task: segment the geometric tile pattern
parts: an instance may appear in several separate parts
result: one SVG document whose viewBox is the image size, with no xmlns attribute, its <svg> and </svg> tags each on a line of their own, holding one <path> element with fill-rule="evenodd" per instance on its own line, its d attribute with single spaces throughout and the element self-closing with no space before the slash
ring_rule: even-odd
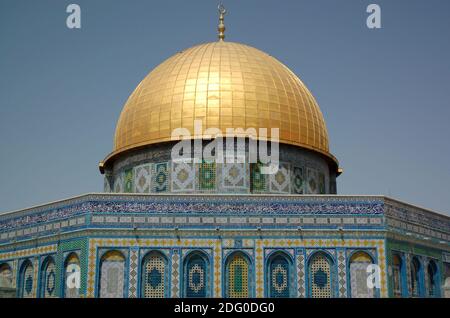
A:
<svg viewBox="0 0 450 318">
<path fill-rule="evenodd" d="M 137 290 L 138 276 L 137 278 L 138 272 L 138 264 L 139 260 L 138 253 L 138 249 L 134 248 L 133 247 L 130 251 L 130 255 L 129 276 L 129 284 L 128 297 L 131 298 L 136 298 L 138 297 Z"/>
<path fill-rule="evenodd" d="M 295 167 L 293 168 L 292 177 L 292 187 L 293 191 L 291 191 L 295 194 L 302 194 L 305 192 L 304 187 L 305 182 L 304 179 L 304 169 L 301 167 Z"/>
<path fill-rule="evenodd" d="M 227 297 L 232 298 L 245 298 L 249 297 L 249 265 L 246 259 L 241 254 L 235 253 L 232 257 L 228 262 L 226 270 L 227 280 Z"/>
<path fill-rule="evenodd" d="M 346 298 L 347 296 L 347 280 L 346 259 L 346 255 L 344 250 L 338 250 L 338 255 L 337 259 L 338 267 L 338 293 L 340 298 Z"/>
<path fill-rule="evenodd" d="M 250 164 L 251 170 L 250 168 L 251 173 L 250 177 L 251 181 L 251 191 L 254 192 L 267 192 L 267 174 L 262 174 L 261 168 L 266 166 L 259 162 L 257 163 Z"/>
<path fill-rule="evenodd" d="M 214 163 L 203 162 L 197 165 L 198 169 L 198 189 L 201 190 L 216 190 L 216 164 Z"/>
<path fill-rule="evenodd" d="M 217 241 L 210 242 L 215 245 L 214 246 L 214 252 L 213 256 L 214 262 L 214 298 L 218 298 L 222 296 L 221 280 L 222 276 L 222 245 L 220 240 L 215 240 Z"/>
<path fill-rule="evenodd" d="M 162 162 L 164 163 L 157 163 L 152 165 L 152 192 L 157 193 L 168 192 L 169 190 L 169 178 L 170 176 L 169 171 L 169 167 L 167 162 Z"/>
<path fill-rule="evenodd" d="M 95 269 L 97 249 L 109 247 L 114 248 L 120 247 L 125 248 L 148 249 L 156 247 L 172 249 L 171 297 L 180 297 L 180 260 L 180 249 L 189 250 L 203 248 L 212 248 L 213 270 L 213 284 L 214 297 L 222 297 L 222 278 L 225 282 L 226 292 L 228 292 L 228 271 L 222 272 L 222 249 L 227 240 L 208 238 L 142 238 L 137 241 L 131 238 L 118 238 L 116 239 L 91 239 L 89 243 L 89 266 L 87 292 L 87 297 L 94 297 Z M 286 250 L 306 247 L 315 251 L 321 250 L 331 253 L 338 261 L 338 255 L 335 251 L 349 246 L 355 249 L 375 248 L 381 272 L 385 272 L 385 265 L 381 260 L 384 256 L 384 239 L 318 239 L 314 238 L 308 239 L 285 239 L 270 238 L 266 239 L 248 239 L 242 240 L 242 246 L 254 246 L 255 260 L 256 282 L 261 276 L 261 285 L 255 283 L 257 297 L 264 297 L 264 283 L 263 279 L 264 269 L 259 274 L 257 257 L 263 257 L 263 249 L 282 249 Z M 296 264 L 298 296 L 303 297 L 306 293 L 305 288 L 306 274 L 302 249 L 297 250 Z M 386 281 L 382 275 L 380 297 L 387 297 L 387 288 Z M 338 279 L 331 284 L 338 284 Z M 225 266 L 229 268 L 230 261 Z M 261 287 L 261 292 L 257 291 Z"/>
<path fill-rule="evenodd" d="M 297 259 L 297 265 L 296 263 L 297 269 L 297 282 L 298 290 L 297 297 L 300 298 L 305 298 L 306 296 L 306 288 L 305 283 L 306 285 L 305 276 L 305 259 L 303 254 L 302 251 L 298 254 Z"/>
<path fill-rule="evenodd" d="M 309 267 L 310 275 L 310 296 L 313 298 L 328 298 L 332 297 L 331 280 L 331 267 L 329 262 L 326 256 L 321 253 L 317 253 L 310 262 L 310 269 Z"/>
<path fill-rule="evenodd" d="M 172 284 L 171 296 L 172 298 L 176 298 L 180 297 L 180 291 L 179 282 L 180 284 L 179 278 L 180 274 L 179 267 L 179 262 L 180 258 L 179 251 L 178 249 L 174 249 L 172 255 L 172 279 L 171 286 Z"/>
<path fill-rule="evenodd" d="M 124 171 L 124 192 L 127 193 L 132 193 L 133 191 L 133 169 L 128 169 Z"/>
<path fill-rule="evenodd" d="M 186 272 L 183 276 L 185 280 L 186 297 L 206 297 L 207 293 L 208 270 L 206 262 L 203 258 L 198 255 L 194 255 L 189 257 L 186 267 Z"/>
<path fill-rule="evenodd" d="M 245 164 L 243 163 L 222 163 L 222 177 L 221 184 L 222 188 L 227 189 L 231 189 L 235 188 L 242 189 L 246 189 L 246 184 L 245 177 L 246 179 Z"/>
<path fill-rule="evenodd" d="M 193 163 L 178 161 L 180 162 L 172 162 L 172 192 L 178 192 L 193 191 L 195 182 L 195 168 Z M 214 178 L 215 181 L 215 175 Z"/>
<path fill-rule="evenodd" d="M 263 241 L 261 240 L 256 240 L 255 259 L 256 265 L 255 263 L 256 277 L 256 297 L 260 298 L 265 296 L 264 295 L 264 270 Z"/>
<path fill-rule="evenodd" d="M 307 168 L 307 193 L 314 194 L 319 194 L 318 174 L 317 170 L 312 168 Z"/>
<path fill-rule="evenodd" d="M 114 183 L 114 192 L 117 193 L 123 193 L 124 191 L 124 182 L 123 173 L 119 173 L 115 178 Z"/>
<path fill-rule="evenodd" d="M 289 165 L 287 164 L 280 164 L 279 167 L 278 171 L 275 173 L 270 175 L 270 192 L 277 193 L 290 193 L 290 172 Z"/>
<path fill-rule="evenodd" d="M 279 298 L 285 298 L 289 297 L 290 275 L 289 264 L 287 260 L 284 256 L 279 255 L 274 258 L 270 264 L 269 274 L 270 292 L 270 297 Z"/>
<path fill-rule="evenodd" d="M 152 252 L 146 256 L 144 262 L 143 266 L 142 287 L 142 293 L 143 297 L 148 298 L 164 298 L 166 294 L 166 283 L 167 263 L 166 259 L 163 255 L 158 252 Z"/>
<path fill-rule="evenodd" d="M 29 260 L 28 259 L 24 265 L 23 264 L 20 280 L 21 284 L 20 285 L 20 293 L 21 297 L 25 298 L 29 298 L 33 297 L 34 274 L 34 271 L 33 266 Z"/>
<path fill-rule="evenodd" d="M 56 267 L 54 262 L 53 259 L 49 259 L 46 265 L 45 270 L 43 273 L 42 281 L 41 282 L 43 290 L 42 296 L 45 298 L 52 298 L 56 296 Z"/>
<path fill-rule="evenodd" d="M 134 168 L 134 188 L 133 192 L 138 193 L 148 193 L 150 192 L 151 182 L 151 175 L 150 171 L 151 171 L 150 165 L 146 164 L 147 165 L 141 165 Z"/>
</svg>

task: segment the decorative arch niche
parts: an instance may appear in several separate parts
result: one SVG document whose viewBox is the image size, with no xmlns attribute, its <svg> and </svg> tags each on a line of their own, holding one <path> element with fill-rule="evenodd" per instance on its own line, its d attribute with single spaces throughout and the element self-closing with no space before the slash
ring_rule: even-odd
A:
<svg viewBox="0 0 450 318">
<path fill-rule="evenodd" d="M 168 297 L 169 293 L 168 276 L 168 260 L 166 256 L 162 253 L 158 251 L 151 251 L 144 256 L 142 263 L 141 278 L 141 297 L 146 298 L 161 298 Z"/>
<path fill-rule="evenodd" d="M 207 256 L 204 252 L 200 251 L 193 251 L 188 254 L 185 258 L 183 268 L 184 287 L 183 289 L 185 297 L 210 297 L 210 270 L 209 261 Z"/>
<path fill-rule="evenodd" d="M 124 291 L 125 261 L 125 257 L 120 251 L 112 250 L 107 252 L 101 257 L 100 261 L 100 265 L 99 294 L 100 298 L 124 298 Z"/>
</svg>

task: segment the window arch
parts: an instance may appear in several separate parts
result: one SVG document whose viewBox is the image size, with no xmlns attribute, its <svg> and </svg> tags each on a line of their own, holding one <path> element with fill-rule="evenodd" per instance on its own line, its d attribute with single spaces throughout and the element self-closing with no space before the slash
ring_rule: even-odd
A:
<svg viewBox="0 0 450 318">
<path fill-rule="evenodd" d="M 393 254 L 392 263 L 392 275 L 393 289 L 393 293 L 394 297 L 402 297 L 403 294 L 402 289 L 403 291 L 403 281 L 402 277 L 403 267 L 403 262 L 401 258 L 398 254 Z"/>
<path fill-rule="evenodd" d="M 436 264 L 433 260 L 430 260 L 427 267 L 427 275 L 428 295 L 430 297 L 439 297 L 439 285 L 438 268 Z"/>
<path fill-rule="evenodd" d="M 29 298 L 33 297 L 34 271 L 33 266 L 30 260 L 25 260 L 22 264 L 20 272 L 19 287 L 19 297 L 25 298 Z"/>
<path fill-rule="evenodd" d="M 13 283 L 12 278 L 13 280 L 13 274 L 10 266 L 6 263 L 0 265 L 0 287 L 7 288 L 11 288 L 13 287 Z"/>
<path fill-rule="evenodd" d="M 52 298 L 56 296 L 56 268 L 55 263 L 53 257 L 49 256 L 42 262 L 40 281 L 40 297 L 47 298 Z"/>
<path fill-rule="evenodd" d="M 310 258 L 309 263 L 309 296 L 313 298 L 329 298 L 333 297 L 332 286 L 333 288 L 332 278 L 332 266 L 333 262 L 325 253 L 321 252 L 317 252 Z"/>
<path fill-rule="evenodd" d="M 233 298 L 244 298 L 251 297 L 250 288 L 250 283 L 251 279 L 250 272 L 250 261 L 244 253 L 240 252 L 236 252 L 229 256 L 226 261 L 225 283 L 225 287 L 226 297 Z"/>
<path fill-rule="evenodd" d="M 410 269 L 411 289 L 413 298 L 414 297 L 420 297 L 421 295 L 422 286 L 421 279 L 421 265 L 417 257 L 413 257 L 411 261 Z"/>
<path fill-rule="evenodd" d="M 100 261 L 100 275 L 99 298 L 124 298 L 124 286 L 125 264 L 125 257 L 121 252 L 116 250 L 106 252 L 101 258 Z"/>
<path fill-rule="evenodd" d="M 157 251 L 152 251 L 145 256 L 143 260 L 142 266 L 141 293 L 141 297 L 148 298 L 161 298 L 168 297 L 169 288 L 168 283 L 168 262 L 166 257 L 161 253 Z"/>
<path fill-rule="evenodd" d="M 62 284 L 65 298 L 78 298 L 79 296 L 80 283 L 81 271 L 79 258 L 77 253 L 73 252 L 66 257 L 64 264 L 64 279 Z"/>
<path fill-rule="evenodd" d="M 374 298 L 374 289 L 367 287 L 367 269 L 368 265 L 373 264 L 372 257 L 368 253 L 361 251 L 353 253 L 350 259 L 350 280 L 351 294 L 352 298 Z"/>
<path fill-rule="evenodd" d="M 275 298 L 286 298 L 291 296 L 291 274 L 292 274 L 290 258 L 283 252 L 277 252 L 270 257 L 267 262 L 267 277 L 268 277 L 266 285 L 267 285 L 268 296 Z"/>
<path fill-rule="evenodd" d="M 184 266 L 183 265 L 184 271 L 184 297 L 209 297 L 209 262 L 207 257 L 205 253 L 196 251 L 189 254 L 185 259 Z"/>
</svg>

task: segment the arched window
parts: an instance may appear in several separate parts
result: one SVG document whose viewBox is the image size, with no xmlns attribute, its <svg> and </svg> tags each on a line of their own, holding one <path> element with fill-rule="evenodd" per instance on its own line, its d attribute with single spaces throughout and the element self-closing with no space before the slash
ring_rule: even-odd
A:
<svg viewBox="0 0 450 318">
<path fill-rule="evenodd" d="M 25 260 L 21 266 L 19 282 L 19 297 L 26 298 L 34 297 L 33 296 L 33 289 L 34 271 L 32 263 L 28 260 Z"/>
<path fill-rule="evenodd" d="M 125 264 L 125 258 L 121 252 L 114 250 L 113 251 L 109 251 L 102 256 L 100 262 L 100 275 L 99 298 L 124 298 L 124 286 Z"/>
<path fill-rule="evenodd" d="M 185 297 L 209 297 L 209 263 L 207 257 L 204 253 L 200 252 L 193 252 L 186 257 L 184 267 L 184 293 Z"/>
<path fill-rule="evenodd" d="M 370 298 L 374 297 L 374 290 L 368 287 L 367 282 L 368 275 L 367 274 L 367 267 L 373 263 L 371 256 L 364 252 L 360 251 L 353 254 L 350 259 L 350 275 L 351 297 L 354 298 Z"/>
<path fill-rule="evenodd" d="M 7 288 L 11 288 L 13 287 L 12 280 L 12 271 L 10 266 L 6 263 L 0 265 L 0 287 Z"/>
<path fill-rule="evenodd" d="M 285 298 L 290 297 L 291 275 L 291 263 L 287 255 L 283 253 L 277 253 L 270 257 L 267 263 L 268 273 L 267 284 L 268 296 L 275 298 Z"/>
<path fill-rule="evenodd" d="M 430 260 L 427 267 L 427 272 L 428 292 L 428 296 L 431 297 L 439 297 L 439 286 L 438 269 L 436 263 L 432 260 Z"/>
<path fill-rule="evenodd" d="M 81 272 L 80 268 L 80 264 L 78 256 L 75 252 L 71 252 L 66 258 L 64 265 L 64 279 L 62 283 L 63 284 L 64 298 L 79 298 L 80 278 Z"/>
<path fill-rule="evenodd" d="M 168 285 L 168 265 L 167 258 L 161 253 L 156 251 L 152 251 L 145 256 L 143 261 L 142 268 L 142 276 L 141 293 L 141 297 L 148 298 L 161 298 L 168 297 L 169 286 Z"/>
<path fill-rule="evenodd" d="M 250 262 L 246 256 L 242 253 L 238 252 L 231 255 L 227 258 L 226 265 L 226 273 L 225 277 L 226 291 L 226 297 L 231 298 L 246 298 L 251 297 L 250 292 Z"/>
<path fill-rule="evenodd" d="M 313 298 L 329 298 L 333 297 L 332 288 L 332 262 L 327 255 L 321 252 L 318 252 L 310 258 L 309 265 L 309 296 Z"/>
<path fill-rule="evenodd" d="M 40 296 L 44 298 L 52 298 L 56 296 L 56 288 L 55 290 L 56 282 L 56 273 L 55 275 L 56 270 L 55 263 L 53 257 L 49 256 L 42 262 L 40 285 L 41 285 Z"/>
<path fill-rule="evenodd" d="M 413 297 L 420 297 L 422 288 L 421 283 L 420 274 L 421 276 L 421 266 L 419 261 L 417 257 L 413 257 L 411 261 L 410 270 L 411 288 Z"/>
<path fill-rule="evenodd" d="M 393 293 L 394 297 L 402 297 L 402 268 L 403 264 L 402 260 L 400 256 L 396 254 L 394 254 L 392 260 L 392 275 L 393 289 Z"/>
</svg>

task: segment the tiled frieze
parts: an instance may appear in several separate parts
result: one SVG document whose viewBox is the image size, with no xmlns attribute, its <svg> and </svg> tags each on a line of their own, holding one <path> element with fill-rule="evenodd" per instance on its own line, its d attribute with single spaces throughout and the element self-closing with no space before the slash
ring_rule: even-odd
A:
<svg viewBox="0 0 450 318">
<path fill-rule="evenodd" d="M 338 276 L 338 294 L 340 298 L 346 298 L 347 296 L 347 269 L 346 254 L 344 249 L 339 249 L 337 254 Z"/>
<path fill-rule="evenodd" d="M 173 249 L 172 251 L 172 255 L 171 259 L 172 263 L 171 266 L 172 270 L 171 275 L 172 275 L 171 284 L 171 296 L 172 298 L 176 298 L 180 297 L 180 276 L 181 272 L 180 251 L 179 249 Z"/>
<path fill-rule="evenodd" d="M 138 296 L 138 282 L 139 276 L 138 278 L 139 258 L 139 249 L 135 248 L 131 248 L 130 250 L 129 257 L 129 271 L 128 278 L 129 276 L 128 297 L 131 298 L 137 298 Z"/>
<path fill-rule="evenodd" d="M 300 298 L 305 298 L 306 296 L 306 269 L 305 258 L 303 249 L 298 249 L 297 252 L 296 262 L 297 284 L 297 297 Z"/>
</svg>

